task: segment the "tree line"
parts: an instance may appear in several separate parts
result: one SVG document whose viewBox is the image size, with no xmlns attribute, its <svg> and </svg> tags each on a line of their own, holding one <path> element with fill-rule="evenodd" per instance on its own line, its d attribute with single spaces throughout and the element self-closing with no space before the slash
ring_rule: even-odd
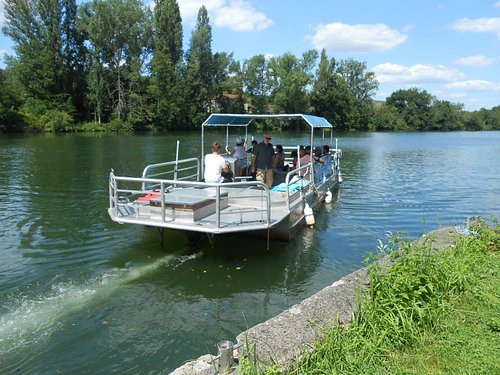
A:
<svg viewBox="0 0 500 375">
<path fill-rule="evenodd" d="M 311 113 L 325 117 L 339 130 L 481 130 L 500 129 L 500 106 L 473 112 L 463 111 L 463 105 L 437 99 L 425 91 L 416 88 L 396 91 L 382 103 L 372 100 L 379 86 L 374 73 L 367 71 L 366 64 L 352 59 L 339 60 L 328 58 L 325 51 L 308 50 L 299 56 L 289 53 L 269 58 L 259 54 L 241 62 L 235 60 L 232 53 L 212 52 L 212 31 L 206 7 L 201 6 L 186 51 L 183 47 L 182 21 L 177 0 L 155 0 L 153 10 L 138 0 L 93 0 L 77 5 L 76 0 L 5 0 L 5 25 L 2 32 L 13 40 L 15 55 L 6 57 L 6 69 L 0 69 L 0 132 L 73 131 L 115 131 L 193 129 L 199 127 L 208 114 L 214 112 L 246 113 Z"/>
</svg>

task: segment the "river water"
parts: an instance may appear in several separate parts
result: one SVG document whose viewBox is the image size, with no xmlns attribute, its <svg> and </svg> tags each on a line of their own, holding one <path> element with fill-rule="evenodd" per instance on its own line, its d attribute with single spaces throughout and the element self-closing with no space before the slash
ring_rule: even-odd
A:
<svg viewBox="0 0 500 375">
<path fill-rule="evenodd" d="M 487 219 L 500 218 L 500 132 L 458 132 L 453 133 L 381 133 L 347 134 L 339 136 L 339 147 L 343 149 L 342 172 L 344 183 L 335 193 L 335 202 L 323 206 L 316 214 L 316 227 L 303 229 L 295 239 L 287 243 L 273 241 L 268 252 L 265 241 L 235 236 L 218 240 L 214 250 L 206 242 L 200 247 L 192 246 L 181 233 L 167 231 L 163 247 L 155 229 L 115 224 L 107 215 L 108 173 L 113 167 L 117 175 L 139 175 L 146 164 L 174 159 L 176 139 L 181 141 L 181 157 L 198 155 L 200 134 L 86 136 L 78 135 L 0 136 L 0 374 L 110 374 L 166 374 L 186 361 L 207 353 L 216 353 L 216 343 L 223 339 L 234 340 L 238 333 L 275 315 L 363 265 L 364 256 L 376 249 L 379 238 L 384 241 L 388 231 L 401 232 L 409 239 L 444 225 L 461 225 L 467 216 L 480 215 Z M 272 142 L 290 145 L 306 143 L 307 134 L 276 134 Z"/>
</svg>

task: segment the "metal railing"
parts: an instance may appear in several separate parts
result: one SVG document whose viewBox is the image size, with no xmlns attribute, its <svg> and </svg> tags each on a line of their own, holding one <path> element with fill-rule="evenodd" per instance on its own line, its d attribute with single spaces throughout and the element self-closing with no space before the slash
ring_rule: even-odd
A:
<svg viewBox="0 0 500 375">
<path fill-rule="evenodd" d="M 157 179 L 177 181 L 197 181 L 200 175 L 200 161 L 196 158 L 188 158 L 188 159 L 152 164 L 145 167 L 142 174 L 142 178 L 147 179 Z M 148 188 L 158 188 L 158 186 L 149 185 Z M 143 183 L 143 191 L 146 187 Z"/>
<path fill-rule="evenodd" d="M 159 195 L 161 214 L 161 221 L 165 223 L 173 220 L 167 220 L 166 213 L 165 195 L 160 192 L 166 192 L 174 186 L 180 191 L 184 188 L 207 188 L 211 187 L 215 188 L 215 195 L 208 198 L 215 199 L 215 225 L 217 229 L 221 229 L 221 215 L 228 214 L 234 214 L 235 210 L 224 211 L 221 207 L 221 199 L 226 199 L 226 195 L 221 195 L 222 187 L 227 192 L 227 188 L 236 187 L 240 188 L 249 187 L 258 187 L 262 192 L 263 204 L 261 208 L 254 207 L 252 210 L 248 210 L 241 209 L 240 214 L 262 212 L 263 222 L 269 227 L 271 224 L 271 198 L 270 191 L 264 183 L 255 181 L 251 181 L 224 183 L 210 183 L 190 181 L 160 179 L 152 178 L 139 178 L 115 176 L 111 170 L 109 180 L 109 206 L 112 211 L 117 221 L 127 216 L 121 214 L 120 207 L 129 206 L 135 204 L 131 198 L 147 194 L 154 191 L 149 187 L 154 186 Z M 243 200 L 247 198 L 256 197 L 253 195 L 240 195 L 231 198 L 230 192 L 227 197 L 229 203 L 233 199 Z M 180 228 L 183 227 L 187 229 L 189 225 L 178 224 Z M 139 188 L 135 188 L 129 185 L 135 185 Z M 127 185 L 123 188 L 122 184 Z M 248 207 L 252 207 L 249 203 Z"/>
<path fill-rule="evenodd" d="M 305 183 L 305 177 L 308 177 L 307 171 L 310 170 L 312 163 L 308 163 L 293 170 L 287 173 L 285 178 L 286 196 L 286 205 L 289 211 L 291 210 L 291 206 L 290 197 L 297 192 L 290 192 L 290 187 L 292 179 L 297 176 L 297 180 L 291 184 L 296 183 L 301 183 L 301 187 L 299 191 L 301 201 L 303 198 L 305 188 L 307 188 L 313 184 L 314 184 L 314 181 L 310 181 L 307 183 Z"/>
</svg>

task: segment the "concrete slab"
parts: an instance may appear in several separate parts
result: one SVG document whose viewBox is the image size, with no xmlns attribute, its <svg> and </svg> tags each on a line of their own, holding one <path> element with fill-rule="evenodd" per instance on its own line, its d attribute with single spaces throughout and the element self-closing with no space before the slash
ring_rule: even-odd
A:
<svg viewBox="0 0 500 375">
<path fill-rule="evenodd" d="M 315 343 L 323 338 L 325 327 L 337 324 L 345 324 L 350 323 L 358 307 L 358 296 L 369 289 L 370 282 L 366 266 L 344 277 L 298 304 L 294 305 L 277 316 L 253 327 L 237 335 L 237 343 L 243 343 L 242 347 L 235 352 L 235 357 L 241 357 L 256 358 L 258 362 L 264 366 L 275 362 L 283 365 L 292 364 L 301 356 L 312 351 Z M 194 361 L 188 363 L 174 371 L 171 375 L 210 375 L 217 374 L 217 361 L 213 362 L 214 356 L 206 355 Z M 432 250 L 438 250 L 446 248 L 452 245 L 459 234 L 456 229 L 447 227 L 439 229 L 422 236 L 416 243 L 430 242 Z"/>
</svg>

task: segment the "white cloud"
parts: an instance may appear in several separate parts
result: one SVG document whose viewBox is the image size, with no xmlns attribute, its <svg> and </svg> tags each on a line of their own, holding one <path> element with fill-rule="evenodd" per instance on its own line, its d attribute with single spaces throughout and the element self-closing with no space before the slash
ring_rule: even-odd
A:
<svg viewBox="0 0 500 375">
<path fill-rule="evenodd" d="M 316 27 L 316 33 L 310 39 L 316 49 L 325 49 L 331 52 L 357 52 L 386 51 L 394 48 L 407 40 L 407 36 L 383 24 L 360 24 L 350 25 L 336 22 L 325 25 L 321 24 Z"/>
<path fill-rule="evenodd" d="M 5 15 L 4 4 L 4 0 L 0 0 L 0 27 L 4 25 L 5 21 Z"/>
<path fill-rule="evenodd" d="M 466 80 L 464 81 L 459 81 L 450 83 L 445 86 L 448 89 L 454 90 L 477 91 L 500 91 L 500 83 L 498 83 L 482 80 Z"/>
<path fill-rule="evenodd" d="M 497 1 L 494 5 L 495 7 L 499 7 L 500 9 L 500 1 Z"/>
<path fill-rule="evenodd" d="M 186 21 L 191 23 L 196 22 L 197 17 L 199 9 L 204 5 L 208 11 L 210 16 L 213 11 L 218 9 L 224 5 L 226 1 L 224 0 L 178 0 L 179 7 L 183 21 Z"/>
<path fill-rule="evenodd" d="M 219 27 L 226 27 L 235 31 L 241 31 L 246 32 L 255 30 L 257 31 L 261 31 L 267 28 L 273 24 L 273 21 L 264 14 L 255 10 L 246 0 L 236 0 L 231 2 L 228 6 L 223 6 L 216 12 L 215 21 L 215 25 Z"/>
<path fill-rule="evenodd" d="M 495 32 L 500 39 L 500 16 L 495 18 L 482 18 L 472 19 L 466 18 L 456 21 L 453 26 L 454 29 L 459 31 L 484 32 Z"/>
<path fill-rule="evenodd" d="M 463 78 L 463 74 L 454 69 L 451 69 L 441 65 L 431 65 L 419 64 L 409 67 L 397 64 L 389 63 L 376 65 L 372 70 L 376 76 L 377 80 L 381 83 L 417 84 L 447 82 L 452 82 Z"/>
<path fill-rule="evenodd" d="M 203 4 L 207 9 L 211 20 L 215 26 L 232 30 L 238 32 L 261 31 L 272 25 L 273 21 L 264 14 L 254 9 L 248 0 L 179 0 L 178 3 L 183 20 L 191 23 L 195 22 L 200 8 Z"/>
<path fill-rule="evenodd" d="M 496 61 L 496 59 L 487 57 L 483 55 L 475 55 L 473 56 L 463 57 L 455 60 L 454 62 L 457 64 L 475 67 L 484 67 L 488 66 L 492 64 Z"/>
</svg>

